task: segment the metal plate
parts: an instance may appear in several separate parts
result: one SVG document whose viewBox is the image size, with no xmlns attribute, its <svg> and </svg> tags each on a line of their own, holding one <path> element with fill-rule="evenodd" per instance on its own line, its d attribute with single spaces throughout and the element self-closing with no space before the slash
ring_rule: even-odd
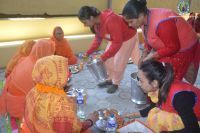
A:
<svg viewBox="0 0 200 133">
<path fill-rule="evenodd" d="M 106 131 L 107 120 L 102 120 L 104 119 L 100 120 L 97 120 L 95 123 L 95 127 L 100 130 L 102 131 Z"/>
<path fill-rule="evenodd" d="M 107 109 L 103 108 L 105 109 L 100 109 L 96 111 L 98 114 L 98 119 L 95 123 L 95 127 L 100 130 L 102 131 L 106 131 L 107 119 L 111 114 L 114 114 L 116 118 L 118 126 L 118 128 L 122 127 L 124 122 L 123 118 L 119 115 L 117 110 L 113 109 Z"/>
<path fill-rule="evenodd" d="M 71 73 L 74 74 L 78 73 L 80 70 L 79 64 L 75 64 L 77 65 L 70 65 L 69 68 Z"/>
</svg>

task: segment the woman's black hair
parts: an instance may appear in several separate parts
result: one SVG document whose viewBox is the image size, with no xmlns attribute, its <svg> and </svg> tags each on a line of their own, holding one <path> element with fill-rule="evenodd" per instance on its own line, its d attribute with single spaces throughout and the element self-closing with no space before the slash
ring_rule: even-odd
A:
<svg viewBox="0 0 200 133">
<path fill-rule="evenodd" d="M 79 20 L 85 20 L 90 19 L 91 16 L 96 17 L 100 15 L 100 11 L 96 8 L 91 6 L 84 6 L 82 7 L 81 7 L 78 13 L 78 16 Z"/>
<path fill-rule="evenodd" d="M 66 93 L 67 93 L 70 88 L 70 86 L 69 85 L 65 85 L 63 88 Z"/>
<path fill-rule="evenodd" d="M 126 4 L 123 9 L 122 14 L 126 19 L 133 19 L 138 18 L 141 13 L 146 14 L 147 14 L 148 9 L 147 8 L 146 4 L 147 4 L 146 0 L 129 0 Z"/>
<path fill-rule="evenodd" d="M 198 13 L 197 16 L 196 21 L 200 21 L 200 13 Z"/>
<path fill-rule="evenodd" d="M 95 27 L 94 26 L 90 28 L 90 31 L 94 34 L 96 34 Z"/>
<path fill-rule="evenodd" d="M 161 103 L 166 101 L 169 91 L 169 89 L 173 80 L 174 77 L 173 70 L 172 66 L 168 63 L 162 63 L 152 59 L 150 60 L 146 60 L 148 61 L 143 62 L 139 68 L 142 72 L 143 71 L 146 77 L 149 80 L 150 84 L 153 80 L 157 80 L 159 85 L 159 92 L 158 99 L 159 99 L 158 103 L 161 104 Z"/>
</svg>

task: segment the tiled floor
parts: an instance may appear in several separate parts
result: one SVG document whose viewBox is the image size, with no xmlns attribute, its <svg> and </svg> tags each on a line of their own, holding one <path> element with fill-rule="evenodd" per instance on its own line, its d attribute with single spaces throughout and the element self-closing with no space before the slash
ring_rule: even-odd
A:
<svg viewBox="0 0 200 133">
<path fill-rule="evenodd" d="M 138 70 L 136 66 L 132 64 L 128 64 L 126 70 L 124 74 L 124 78 L 121 83 L 117 92 L 113 94 L 109 94 L 106 92 L 106 88 L 98 88 L 96 84 L 98 84 L 97 83 L 85 66 L 84 69 L 78 73 L 73 75 L 70 84 L 72 84 L 72 87 L 78 88 L 82 88 L 86 89 L 88 96 L 85 110 L 87 114 L 99 109 L 104 108 L 113 108 L 117 110 L 121 113 L 133 112 L 144 107 L 144 105 L 138 105 L 134 104 L 131 100 L 131 79 L 130 74 Z M 199 72 L 198 77 L 198 78 L 195 84 L 197 86 L 200 88 L 200 74 Z M 4 74 L 4 70 L 0 70 L 0 80 L 3 80 Z M 96 133 L 100 132 L 98 131 L 94 128 L 90 129 Z M 141 121 L 145 121 L 145 118 L 142 118 Z"/>
</svg>

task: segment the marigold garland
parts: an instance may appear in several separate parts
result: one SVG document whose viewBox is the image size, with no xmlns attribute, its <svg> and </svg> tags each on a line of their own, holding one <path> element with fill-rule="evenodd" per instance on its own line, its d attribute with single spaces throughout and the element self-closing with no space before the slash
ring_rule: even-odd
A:
<svg viewBox="0 0 200 133">
<path fill-rule="evenodd" d="M 58 94 L 66 95 L 64 91 L 64 89 L 53 87 L 48 86 L 41 84 L 37 84 L 36 87 L 37 90 L 41 92 L 47 93 L 51 93 Z"/>
</svg>

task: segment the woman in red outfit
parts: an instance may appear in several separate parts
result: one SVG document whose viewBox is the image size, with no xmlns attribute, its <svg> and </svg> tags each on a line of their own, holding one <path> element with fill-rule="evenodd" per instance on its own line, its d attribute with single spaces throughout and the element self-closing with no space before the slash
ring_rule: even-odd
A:
<svg viewBox="0 0 200 133">
<path fill-rule="evenodd" d="M 191 76 L 193 77 L 188 77 L 189 82 L 194 83 L 196 79 L 197 71 L 198 73 L 200 54 L 200 46 L 198 42 L 197 35 L 192 28 L 183 18 L 179 16 L 174 12 L 168 9 L 159 8 L 151 9 L 147 9 L 146 4 L 146 0 L 129 0 L 125 6 L 122 13 L 126 22 L 127 22 L 129 26 L 136 28 L 142 27 L 145 38 L 145 49 L 142 56 L 141 61 L 153 58 L 158 60 L 172 64 L 175 74 L 175 78 L 181 81 L 186 74 L 189 69 L 193 74 L 188 75 Z"/>
<path fill-rule="evenodd" d="M 125 22 L 122 17 L 116 14 L 112 11 L 108 9 L 101 12 L 97 9 L 94 7 L 87 6 L 83 6 L 79 11 L 79 16 L 78 14 L 79 19 L 84 25 L 89 27 L 92 28 L 95 33 L 95 38 L 89 49 L 86 53 L 87 56 L 91 54 L 100 47 L 100 45 L 103 39 L 108 40 L 108 45 L 105 52 L 100 57 L 102 61 L 104 61 L 109 77 L 104 83 L 99 84 L 100 87 L 105 87 L 103 86 L 111 85 L 106 92 L 110 93 L 114 93 L 117 89 L 120 82 L 123 76 L 123 73 L 125 69 L 127 63 L 138 37 L 136 33 L 136 30 L 132 28 L 129 28 L 127 24 Z"/>
<path fill-rule="evenodd" d="M 200 90 L 197 88 L 187 83 L 181 81 L 173 80 L 173 70 L 172 66 L 168 63 L 161 63 L 152 59 L 142 62 L 139 68 L 138 75 L 138 84 L 142 89 L 146 93 L 147 93 L 151 100 L 152 104 L 146 108 L 137 112 L 132 113 L 124 115 L 124 117 L 147 117 L 146 124 L 157 133 L 199 133 L 200 131 L 199 124 L 200 126 L 200 100 L 198 100 L 200 96 Z"/>
</svg>

